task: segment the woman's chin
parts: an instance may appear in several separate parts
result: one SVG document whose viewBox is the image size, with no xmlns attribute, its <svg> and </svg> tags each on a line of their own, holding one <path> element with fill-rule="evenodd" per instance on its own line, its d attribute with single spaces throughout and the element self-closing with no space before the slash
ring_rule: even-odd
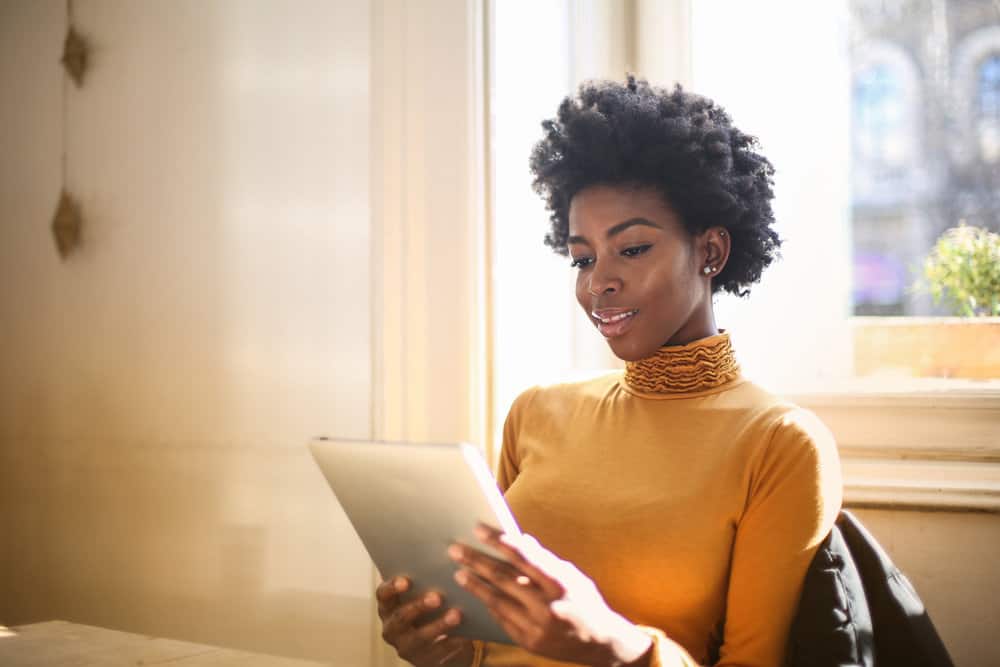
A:
<svg viewBox="0 0 1000 667">
<path fill-rule="evenodd" d="M 613 354 L 623 361 L 628 362 L 638 361 L 651 356 L 655 353 L 658 346 L 648 349 L 649 345 L 643 345 L 641 341 L 632 340 L 628 340 L 629 336 L 622 336 L 606 340 Z"/>
</svg>

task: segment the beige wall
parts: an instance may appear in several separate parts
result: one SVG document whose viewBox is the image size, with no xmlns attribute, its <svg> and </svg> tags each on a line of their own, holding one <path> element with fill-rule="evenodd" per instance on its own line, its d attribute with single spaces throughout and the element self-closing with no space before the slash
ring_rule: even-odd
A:
<svg viewBox="0 0 1000 667">
<path fill-rule="evenodd" d="M 917 590 L 955 662 L 958 667 L 991 667 L 1000 664 L 1000 650 L 994 637 L 1000 615 L 1000 575 L 997 568 L 997 556 L 1000 552 L 1000 514 L 945 511 L 937 512 L 883 509 L 859 509 L 854 512 L 876 537 Z"/>
<path fill-rule="evenodd" d="M 321 433 L 365 437 L 371 430 L 371 318 L 369 192 L 369 9 L 366 2 L 214 2 L 74 2 L 77 24 L 93 43 L 93 66 L 83 89 L 65 89 L 68 185 L 82 203 L 86 224 L 82 251 L 60 262 L 48 228 L 59 193 L 64 81 L 58 63 L 65 26 L 65 1 L 10 0 L 0 3 L 0 382 L 0 625 L 56 618 L 355 665 L 369 663 L 370 563 L 303 448 L 308 437 Z"/>
<path fill-rule="evenodd" d="M 0 1 L 0 447 L 0 625 L 59 619 L 355 666 L 395 663 L 379 636 L 370 593 L 376 572 L 306 452 L 307 439 L 320 435 L 486 441 L 489 427 L 485 374 L 485 220 L 483 4 L 474 0 L 334 2 L 76 0 L 75 23 L 91 44 L 92 67 L 82 90 L 66 85 L 58 63 L 66 22 L 63 0 Z M 64 106 L 68 188 L 80 199 L 85 217 L 84 246 L 66 261 L 59 261 L 48 227 L 59 195 Z"/>
</svg>

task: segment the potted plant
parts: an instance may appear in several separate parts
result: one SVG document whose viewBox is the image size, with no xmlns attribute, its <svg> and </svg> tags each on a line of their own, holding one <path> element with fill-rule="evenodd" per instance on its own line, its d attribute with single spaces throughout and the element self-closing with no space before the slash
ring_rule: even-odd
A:
<svg viewBox="0 0 1000 667">
<path fill-rule="evenodd" d="M 1000 236 L 985 229 L 968 226 L 963 223 L 958 226 L 947 230 L 938 240 L 924 264 L 924 277 L 935 303 L 947 302 L 951 304 L 956 314 L 967 317 L 982 316 L 1000 316 Z"/>
<path fill-rule="evenodd" d="M 890 374 L 926 377 L 950 377 L 980 379 L 1000 379 L 1000 234 L 961 223 L 943 233 L 924 262 L 922 279 L 916 288 L 930 293 L 936 303 L 949 305 L 956 317 L 912 318 L 877 318 L 878 322 L 859 322 L 855 329 L 855 373 L 861 375 Z"/>
</svg>

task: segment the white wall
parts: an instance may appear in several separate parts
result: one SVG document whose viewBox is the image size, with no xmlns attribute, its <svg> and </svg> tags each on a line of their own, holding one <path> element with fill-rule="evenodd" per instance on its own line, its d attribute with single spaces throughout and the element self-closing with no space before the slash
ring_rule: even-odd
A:
<svg viewBox="0 0 1000 667">
<path fill-rule="evenodd" d="M 66 22 L 64 1 L 7 1 L 0 4 L 0 256 L 0 425 L 0 624 L 60 619 L 361 666 L 369 661 L 370 564 L 303 447 L 309 437 L 321 433 L 364 437 L 371 429 L 371 313 L 369 213 L 369 9 L 366 2 L 138 2 L 76 1 L 76 25 L 92 42 L 93 64 L 83 89 L 65 88 L 58 63 Z M 86 221 L 83 249 L 63 263 L 48 230 L 59 192 L 64 91 L 69 187 L 80 199 Z"/>
</svg>

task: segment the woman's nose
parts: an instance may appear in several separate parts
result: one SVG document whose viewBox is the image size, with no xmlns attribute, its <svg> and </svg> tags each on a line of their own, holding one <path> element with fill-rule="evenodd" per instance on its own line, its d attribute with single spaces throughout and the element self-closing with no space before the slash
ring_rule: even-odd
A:
<svg viewBox="0 0 1000 667">
<path fill-rule="evenodd" d="M 593 296 L 600 296 L 604 294 L 611 294 L 615 293 L 621 289 L 621 282 L 618 278 L 599 273 L 596 269 L 591 273 L 587 291 Z"/>
</svg>

